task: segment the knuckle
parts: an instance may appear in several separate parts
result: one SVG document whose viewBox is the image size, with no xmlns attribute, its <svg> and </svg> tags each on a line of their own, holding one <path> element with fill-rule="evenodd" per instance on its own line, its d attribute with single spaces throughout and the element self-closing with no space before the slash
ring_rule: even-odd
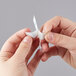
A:
<svg viewBox="0 0 76 76">
<path fill-rule="evenodd" d="M 64 17 L 61 16 L 55 16 L 55 18 L 60 20 Z"/>
<path fill-rule="evenodd" d="M 21 35 L 20 37 L 19 32 L 15 32 L 17 33 L 15 34 L 18 39 L 22 40 Z"/>
</svg>

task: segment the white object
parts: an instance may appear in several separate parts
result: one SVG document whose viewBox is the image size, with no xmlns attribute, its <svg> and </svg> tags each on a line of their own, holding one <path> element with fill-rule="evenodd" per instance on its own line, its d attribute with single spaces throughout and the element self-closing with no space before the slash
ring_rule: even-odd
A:
<svg viewBox="0 0 76 76">
<path fill-rule="evenodd" d="M 40 44 L 42 39 L 43 41 L 44 37 L 44 34 L 41 32 L 40 31 L 38 28 L 35 16 L 33 18 L 34 25 L 36 30 L 33 32 L 26 32 L 26 35 L 28 35 L 34 38 L 37 37 L 40 39 Z"/>
</svg>

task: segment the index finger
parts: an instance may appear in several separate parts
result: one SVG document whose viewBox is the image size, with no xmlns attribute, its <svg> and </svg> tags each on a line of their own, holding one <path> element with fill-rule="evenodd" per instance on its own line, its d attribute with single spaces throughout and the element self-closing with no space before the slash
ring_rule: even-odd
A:
<svg viewBox="0 0 76 76">
<path fill-rule="evenodd" d="M 1 50 L 1 51 L 5 51 L 9 52 L 14 53 L 18 46 L 22 40 L 26 35 L 25 36 L 25 32 L 29 32 L 31 30 L 27 28 L 25 29 L 23 29 L 17 32 L 8 39 L 5 43 Z"/>
<path fill-rule="evenodd" d="M 44 34 L 45 34 L 50 31 L 58 27 L 60 27 L 61 29 L 65 29 L 64 30 L 69 28 L 70 26 L 75 27 L 76 23 L 71 21 L 71 20 L 66 19 L 68 18 L 64 18 L 60 16 L 57 16 L 48 21 L 43 25 L 43 30 Z"/>
</svg>

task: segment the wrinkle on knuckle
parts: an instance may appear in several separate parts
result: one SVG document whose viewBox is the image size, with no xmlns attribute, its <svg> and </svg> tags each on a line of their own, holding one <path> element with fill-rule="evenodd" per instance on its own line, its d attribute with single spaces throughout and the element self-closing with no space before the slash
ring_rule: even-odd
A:
<svg viewBox="0 0 76 76">
<path fill-rule="evenodd" d="M 17 33 L 15 34 L 18 39 L 22 40 L 22 39 L 19 35 L 19 33 Z"/>
<path fill-rule="evenodd" d="M 64 17 L 61 16 L 55 16 L 56 19 L 60 20 Z"/>
</svg>

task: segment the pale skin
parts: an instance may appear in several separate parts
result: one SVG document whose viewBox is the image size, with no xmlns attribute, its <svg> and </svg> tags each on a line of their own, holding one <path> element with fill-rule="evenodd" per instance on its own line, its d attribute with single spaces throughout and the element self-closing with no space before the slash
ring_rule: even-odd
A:
<svg viewBox="0 0 76 76">
<path fill-rule="evenodd" d="M 39 40 L 37 38 L 33 39 L 30 37 L 25 35 L 25 32 L 30 32 L 30 29 L 24 29 L 20 31 L 19 31 L 12 36 L 6 41 L 1 50 L 0 55 L 0 76 L 33 76 L 36 69 L 38 65 L 41 58 L 41 54 L 39 49 L 38 51 L 32 60 L 28 63 L 29 58 L 30 58 L 37 47 L 39 43 Z"/>
<path fill-rule="evenodd" d="M 58 16 L 55 17 L 48 21 L 42 26 L 41 31 L 43 31 L 45 34 L 45 40 L 47 41 L 42 42 L 43 53 L 44 52 L 45 52 L 42 58 L 41 57 L 42 61 L 46 61 L 49 57 L 59 55 L 57 56 L 62 56 L 60 57 L 74 68 L 76 69 L 76 23 L 71 21 L 70 19 L 69 21 L 69 19 Z M 54 45 L 53 47 L 49 47 L 48 44 L 49 43 L 55 44 Z"/>
<path fill-rule="evenodd" d="M 35 55 L 33 59 L 28 63 L 29 60 L 32 55 L 38 46 L 39 44 L 39 39 L 37 38 L 34 39 L 29 36 L 26 36 L 25 32 L 30 32 L 30 29 L 26 28 L 21 30 L 17 32 L 13 35 L 6 41 L 1 49 L 0 54 L 0 76 L 33 76 L 36 69 L 40 61 L 41 58 L 42 61 L 46 61 L 49 57 L 58 55 L 62 57 L 65 61 L 73 67 L 76 68 L 76 23 L 69 20 L 65 18 L 58 16 L 57 16 L 52 19 L 48 21 L 42 26 L 41 30 L 45 35 L 45 40 L 42 41 L 42 51 L 38 50 L 38 51 Z M 49 48 L 48 43 L 50 43 L 54 44 L 54 46 Z"/>
</svg>

